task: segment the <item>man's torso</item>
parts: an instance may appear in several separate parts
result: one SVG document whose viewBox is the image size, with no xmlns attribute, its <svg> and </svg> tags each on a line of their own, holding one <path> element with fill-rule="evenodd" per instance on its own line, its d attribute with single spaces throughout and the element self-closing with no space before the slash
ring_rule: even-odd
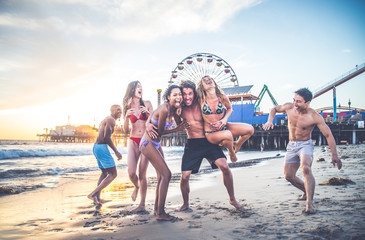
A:
<svg viewBox="0 0 365 240">
<path fill-rule="evenodd" d="M 203 129 L 203 120 L 200 108 L 200 105 L 197 103 L 193 103 L 192 105 L 187 107 L 188 106 L 183 107 L 182 113 L 182 117 L 188 124 L 189 122 L 190 127 L 186 129 L 187 134 L 189 139 L 194 138 L 205 138 L 204 132 Z"/>
<path fill-rule="evenodd" d="M 292 108 L 287 111 L 286 112 L 288 116 L 288 120 L 289 138 L 290 141 L 305 141 L 311 138 L 311 133 L 315 126 L 316 125 L 315 120 L 315 114 L 316 114 L 313 109 L 309 108 L 306 113 L 302 113 L 300 114 L 294 109 L 296 108 Z"/>
<path fill-rule="evenodd" d="M 95 143 L 98 144 L 106 144 L 106 137 L 108 137 L 109 136 L 105 136 L 105 129 L 108 123 L 108 119 L 110 121 L 111 118 L 115 123 L 115 119 L 110 116 L 108 117 L 106 117 L 101 123 L 99 127 L 97 139 Z M 114 126 L 109 126 L 112 127 L 112 133 L 114 130 Z"/>
</svg>

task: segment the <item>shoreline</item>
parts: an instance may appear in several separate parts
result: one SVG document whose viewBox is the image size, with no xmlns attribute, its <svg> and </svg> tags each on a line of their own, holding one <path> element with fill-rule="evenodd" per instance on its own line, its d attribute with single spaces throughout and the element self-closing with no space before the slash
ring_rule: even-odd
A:
<svg viewBox="0 0 365 240">
<path fill-rule="evenodd" d="M 229 203 L 228 195 L 222 181 L 222 175 L 219 170 L 192 175 L 190 183 L 190 211 L 175 213 L 174 209 L 182 204 L 178 178 L 171 179 L 165 211 L 182 219 L 175 222 L 159 222 L 154 219 L 153 212 L 154 193 L 155 187 L 153 183 L 148 189 L 146 205 L 147 211 L 137 214 L 128 213 L 139 203 L 132 203 L 130 196 L 133 190 L 125 172 L 118 172 L 117 180 L 111 189 L 102 193 L 105 198 L 113 200 L 97 209 L 86 196 L 95 186 L 99 174 L 85 179 L 75 177 L 64 180 L 57 188 L 32 191 L 0 198 L 2 208 L 1 225 L 1 234 L 4 239 L 24 238 L 31 239 L 173 239 L 289 239 L 295 238 L 338 239 L 358 239 L 365 238 L 365 194 L 365 170 L 365 145 L 351 145 L 347 146 L 338 146 L 339 156 L 344 156 L 343 169 L 339 171 L 330 164 L 330 152 L 322 152 L 321 147 L 315 147 L 315 151 L 312 169 L 316 180 L 314 202 L 318 212 L 313 215 L 302 214 L 306 202 L 295 200 L 301 194 L 299 190 L 289 184 L 283 177 L 283 158 L 276 158 L 246 167 L 236 167 L 230 163 L 234 181 L 236 198 L 247 210 L 243 213 L 236 211 Z M 340 186 L 318 185 L 331 177 L 349 177 L 355 184 Z M 316 162 L 319 157 L 324 157 L 325 162 Z M 298 176 L 302 177 L 299 169 Z"/>
</svg>

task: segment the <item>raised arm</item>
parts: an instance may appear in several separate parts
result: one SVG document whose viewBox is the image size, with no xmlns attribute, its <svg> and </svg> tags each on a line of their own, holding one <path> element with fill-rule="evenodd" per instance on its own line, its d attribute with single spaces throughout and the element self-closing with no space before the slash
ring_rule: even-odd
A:
<svg viewBox="0 0 365 240">
<path fill-rule="evenodd" d="M 126 109 L 125 112 L 124 118 L 124 122 L 123 129 L 126 134 L 130 133 L 129 132 L 129 117 L 134 114 L 134 110 L 132 109 Z"/>
<path fill-rule="evenodd" d="M 331 150 L 332 156 L 332 161 L 331 161 L 334 167 L 337 163 L 338 170 L 342 168 L 342 163 L 338 156 L 336 148 L 336 143 L 332 133 L 330 129 L 326 123 L 325 123 L 323 118 L 317 113 L 315 113 L 315 121 L 317 125 L 317 126 L 321 132 L 326 138 L 329 146 Z"/>
<path fill-rule="evenodd" d="M 273 124 L 273 120 L 276 114 L 277 113 L 281 113 L 285 112 L 293 107 L 293 104 L 291 103 L 284 103 L 286 104 L 276 106 L 273 108 L 271 110 L 269 114 L 268 120 L 267 121 L 262 127 L 265 131 L 271 129 L 269 128 L 273 129 L 274 125 Z"/>
<path fill-rule="evenodd" d="M 142 113 L 147 113 L 145 114 L 151 115 L 152 111 L 153 113 L 153 108 L 151 102 L 149 101 L 144 101 L 145 106 L 141 106 L 141 109 L 140 109 Z"/>
</svg>

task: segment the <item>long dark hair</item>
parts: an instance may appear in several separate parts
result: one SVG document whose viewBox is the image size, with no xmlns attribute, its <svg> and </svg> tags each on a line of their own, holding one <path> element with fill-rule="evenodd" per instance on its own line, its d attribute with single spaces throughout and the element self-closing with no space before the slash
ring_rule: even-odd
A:
<svg viewBox="0 0 365 240">
<path fill-rule="evenodd" d="M 132 101 L 132 99 L 135 95 L 135 93 L 138 83 L 141 84 L 138 80 L 137 81 L 133 81 L 128 84 L 125 95 L 124 94 L 123 102 L 122 107 L 123 105 L 123 116 L 125 116 L 127 111 L 130 107 L 130 105 Z M 141 96 L 140 100 L 140 104 L 141 106 L 145 106 L 144 102 Z M 144 117 L 146 117 L 145 114 L 147 113 L 143 113 L 144 115 Z"/>
</svg>

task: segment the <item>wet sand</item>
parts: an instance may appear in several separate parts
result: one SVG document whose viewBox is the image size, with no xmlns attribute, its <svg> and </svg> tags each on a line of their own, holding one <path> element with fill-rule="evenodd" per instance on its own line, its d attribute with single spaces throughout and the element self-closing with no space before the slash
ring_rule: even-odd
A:
<svg viewBox="0 0 365 240">
<path fill-rule="evenodd" d="M 181 219 L 174 222 L 157 222 L 153 216 L 154 182 L 150 180 L 146 211 L 135 215 L 129 212 L 138 205 L 130 201 L 132 189 L 125 172 L 119 173 L 118 180 L 102 196 L 113 201 L 99 208 L 94 206 L 86 196 L 93 188 L 98 176 L 92 176 L 88 179 L 65 179 L 62 185 L 53 189 L 43 189 L 0 198 L 1 213 L 0 222 L 1 239 L 157 239 L 357 239 L 365 239 L 365 145 L 351 145 L 349 146 L 338 146 L 339 156 L 343 156 L 343 169 L 339 171 L 330 164 L 331 156 L 329 151 L 323 152 L 321 147 L 315 147 L 314 159 L 312 168 L 316 181 L 316 187 L 314 201 L 317 213 L 313 215 L 308 215 L 302 212 L 305 208 L 305 202 L 296 200 L 302 193 L 283 178 L 283 157 L 268 159 L 251 166 L 241 167 L 234 163 L 231 168 L 234 178 L 236 199 L 247 209 L 243 213 L 236 210 L 229 204 L 227 191 L 223 185 L 221 171 L 214 171 L 196 175 L 192 175 L 190 185 L 190 209 L 184 212 L 175 213 L 174 209 L 182 204 L 182 199 L 180 194 L 178 176 L 175 176 L 170 184 L 166 207 L 167 212 Z M 332 177 L 343 177 L 351 179 L 355 184 L 335 186 L 318 184 L 328 181 Z M 324 158 L 325 161 L 317 162 L 318 158 Z M 299 169 L 298 176 L 302 176 Z"/>
</svg>

